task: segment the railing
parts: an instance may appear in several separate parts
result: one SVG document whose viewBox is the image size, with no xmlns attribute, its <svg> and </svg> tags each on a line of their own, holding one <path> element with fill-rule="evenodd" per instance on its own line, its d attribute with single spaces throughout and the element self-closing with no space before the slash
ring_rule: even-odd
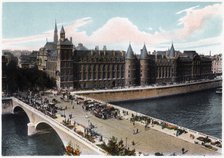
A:
<svg viewBox="0 0 224 158">
<path fill-rule="evenodd" d="M 13 100 L 19 103 L 27 109 L 31 111 L 36 113 L 37 114 L 42 118 L 48 121 L 49 123 L 54 124 L 60 125 L 59 126 L 63 129 L 68 131 L 71 136 L 75 136 L 74 135 L 79 138 L 86 143 L 83 144 L 85 144 L 91 148 L 94 148 L 98 152 L 102 154 L 106 154 L 106 152 L 102 149 L 98 147 L 93 143 L 79 135 L 72 130 L 56 121 L 52 118 L 49 116 L 45 114 L 44 115 L 43 117 L 43 113 L 36 109 L 32 107 L 27 104 L 16 98 L 12 97 Z M 53 125 L 55 126 L 57 125 Z M 48 119 L 50 120 L 47 120 Z"/>
</svg>

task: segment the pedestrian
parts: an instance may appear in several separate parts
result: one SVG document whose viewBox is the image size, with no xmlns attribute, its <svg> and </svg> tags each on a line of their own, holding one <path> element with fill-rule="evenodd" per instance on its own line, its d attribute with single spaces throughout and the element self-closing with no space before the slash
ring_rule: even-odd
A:
<svg viewBox="0 0 224 158">
<path fill-rule="evenodd" d="M 185 150 L 184 148 L 180 149 L 182 150 L 182 154 L 184 154 Z"/>
<path fill-rule="evenodd" d="M 139 132 L 137 128 L 136 133 L 137 134 Z"/>
<path fill-rule="evenodd" d="M 133 140 L 132 143 L 133 147 L 135 144 L 135 142 Z"/>
</svg>

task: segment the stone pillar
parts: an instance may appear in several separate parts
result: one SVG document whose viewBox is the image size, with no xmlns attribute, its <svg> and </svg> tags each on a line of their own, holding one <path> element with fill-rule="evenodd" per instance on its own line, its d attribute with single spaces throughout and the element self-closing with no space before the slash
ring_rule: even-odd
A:
<svg viewBox="0 0 224 158">
<path fill-rule="evenodd" d="M 30 136 L 36 134 L 36 129 L 34 124 L 33 123 L 29 123 L 27 124 L 28 128 L 28 129 L 27 133 L 29 137 Z"/>
</svg>

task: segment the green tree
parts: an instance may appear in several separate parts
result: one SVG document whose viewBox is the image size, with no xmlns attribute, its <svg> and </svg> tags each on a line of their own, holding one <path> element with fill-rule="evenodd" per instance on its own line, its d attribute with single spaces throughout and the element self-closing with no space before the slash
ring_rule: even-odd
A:
<svg viewBox="0 0 224 158">
<path fill-rule="evenodd" d="M 135 149 L 131 150 L 125 148 L 123 142 L 123 140 L 121 140 L 118 142 L 117 138 L 114 137 L 114 136 L 109 140 L 107 145 L 104 143 L 100 146 L 105 150 L 111 155 L 116 156 L 114 155 L 118 156 L 122 156 L 129 155 L 127 156 L 135 155 Z"/>
<path fill-rule="evenodd" d="M 21 68 L 17 67 L 17 63 L 16 62 L 12 60 L 6 67 L 6 87 L 8 87 L 7 90 L 12 93 L 19 89 L 22 90 L 27 90 L 29 89 L 34 90 L 38 87 L 41 91 L 42 90 L 46 88 L 51 88 L 55 87 L 56 84 L 54 79 L 50 78 L 46 73 L 37 69 L 37 67 L 26 69 Z"/>
</svg>

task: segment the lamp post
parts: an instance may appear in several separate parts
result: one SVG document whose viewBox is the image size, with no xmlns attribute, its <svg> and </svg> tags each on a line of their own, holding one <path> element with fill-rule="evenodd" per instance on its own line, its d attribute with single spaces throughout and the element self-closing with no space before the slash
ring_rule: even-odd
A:
<svg viewBox="0 0 224 158">
<path fill-rule="evenodd" d="M 127 149 L 127 136 L 126 138 L 126 145 L 125 145 Z"/>
</svg>

